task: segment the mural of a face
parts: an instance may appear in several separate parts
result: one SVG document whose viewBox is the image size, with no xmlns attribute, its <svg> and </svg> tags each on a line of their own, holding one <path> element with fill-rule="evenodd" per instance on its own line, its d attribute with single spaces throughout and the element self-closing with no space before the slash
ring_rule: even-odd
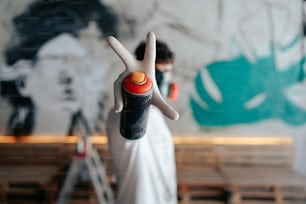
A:
<svg viewBox="0 0 306 204">
<path fill-rule="evenodd" d="M 75 38 L 67 34 L 63 34 L 52 40 L 39 50 L 38 57 L 39 57 L 28 77 L 27 81 L 22 92 L 25 95 L 29 95 L 37 109 L 37 127 L 39 133 L 50 132 L 57 132 L 61 134 L 72 134 L 67 132 L 68 128 L 71 129 L 74 122 L 70 122 L 73 120 L 75 114 L 81 113 L 82 106 L 83 104 L 82 99 L 84 95 L 81 82 L 83 76 L 78 77 L 78 73 L 83 67 L 82 61 L 85 55 L 85 51 L 79 44 Z"/>
<path fill-rule="evenodd" d="M 63 59 L 43 59 L 35 64 L 35 66 L 27 76 L 24 86 L 20 89 L 22 94 L 31 98 L 36 108 L 36 121 L 35 130 L 38 134 L 53 133 L 65 135 L 67 133 L 71 118 L 76 113 L 81 110 L 82 103 L 81 99 L 80 88 L 79 88 L 75 71 L 71 65 Z"/>
<path fill-rule="evenodd" d="M 70 63 L 64 59 L 57 58 L 59 59 L 44 59 L 38 62 L 28 76 L 23 92 L 31 97 L 38 110 L 45 109 L 47 105 L 47 107 L 51 108 L 55 108 L 61 111 L 72 113 L 76 111 L 81 107 L 80 88 L 77 78 L 75 70 L 76 68 L 72 66 L 71 61 Z"/>
<path fill-rule="evenodd" d="M 65 135 L 73 133 L 73 126 L 77 124 L 79 120 L 87 123 L 82 113 L 84 93 L 82 82 L 87 77 L 79 73 L 85 68 L 84 60 L 85 52 L 74 37 L 66 34 L 63 34 L 49 42 L 41 48 L 38 54 L 38 59 L 34 64 L 30 61 L 20 60 L 6 72 L 7 77 L 1 80 L 6 89 L 12 89 L 6 94 L 8 101 L 13 105 L 14 109 L 8 126 L 13 129 L 19 126 L 24 126 L 17 135 L 24 135 L 24 129 L 28 129 L 27 134 L 37 134 L 41 135 L 48 134 L 54 134 Z M 25 123 L 26 118 L 30 118 L 31 124 L 29 129 L 28 126 L 30 125 Z M 10 131 L 12 135 L 16 135 L 16 131 Z M 62 46 L 64 41 L 66 46 Z"/>
<path fill-rule="evenodd" d="M 4 66 L 9 69 L 4 70 L 11 76 L 5 77 L 0 67 L 0 109 L 2 113 L 0 117 L 1 124 L 0 129 L 1 134 L 20 136 L 27 135 L 66 135 L 75 134 L 74 127 L 80 120 L 90 130 L 98 130 L 98 114 L 103 114 L 98 107 L 105 107 L 105 101 L 99 101 L 101 88 L 98 84 L 103 79 L 107 66 L 103 58 L 95 52 L 85 57 L 82 52 L 80 46 L 72 47 L 67 45 L 67 41 L 51 46 L 53 51 L 50 51 L 50 46 L 56 38 L 63 35 L 69 38 L 83 43 L 88 49 L 88 44 L 84 43 L 84 38 L 89 37 L 97 43 L 107 34 L 118 35 L 117 28 L 117 14 L 103 2 L 96 0 L 89 0 L 76 3 L 75 0 L 43 1 L 30 0 L 20 3 L 18 13 L 9 11 L 10 15 L 2 25 L 8 26 L 12 36 L 7 36 L 8 41 L 0 39 L 0 43 L 5 42 L 2 51 Z M 96 38 L 86 32 L 93 22 L 97 27 Z M 3 8 L 10 10 L 12 4 L 5 1 Z M 28 61 L 19 67 L 21 61 Z M 49 45 L 49 51 L 45 50 L 48 43 Z M 24 70 L 21 75 L 19 70 Z"/>
</svg>

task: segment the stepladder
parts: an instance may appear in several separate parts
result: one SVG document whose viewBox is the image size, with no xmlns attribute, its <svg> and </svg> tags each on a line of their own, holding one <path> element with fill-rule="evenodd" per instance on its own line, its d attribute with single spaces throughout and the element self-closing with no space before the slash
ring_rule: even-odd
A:
<svg viewBox="0 0 306 204">
<path fill-rule="evenodd" d="M 96 195 L 96 199 L 98 204 L 114 204 L 114 199 L 112 190 L 109 184 L 105 168 L 96 149 L 93 149 L 89 141 L 91 141 L 86 137 L 82 137 L 77 144 L 77 151 L 73 159 L 66 176 L 64 182 L 58 197 L 57 204 L 69 204 L 74 188 L 78 180 L 81 176 L 85 174 L 89 176 L 89 179 L 93 186 Z"/>
</svg>

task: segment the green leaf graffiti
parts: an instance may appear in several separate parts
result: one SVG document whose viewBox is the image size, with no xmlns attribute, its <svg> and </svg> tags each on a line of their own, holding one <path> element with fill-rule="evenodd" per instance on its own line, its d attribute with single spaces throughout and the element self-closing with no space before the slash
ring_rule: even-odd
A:
<svg viewBox="0 0 306 204">
<path fill-rule="evenodd" d="M 291 85 L 297 83 L 304 77 L 303 72 L 304 58 L 286 68 L 283 72 L 276 69 L 275 56 L 274 50 L 280 48 L 271 43 L 270 50 L 271 55 L 266 57 L 258 57 L 255 62 L 250 62 L 243 54 L 237 57 L 227 61 L 220 61 L 214 62 L 204 67 L 210 75 L 222 96 L 222 100 L 218 101 L 214 99 L 208 91 L 206 86 L 205 86 L 199 69 L 194 80 L 195 87 L 199 98 L 190 97 L 190 104 L 195 121 L 202 127 L 217 126 L 226 126 L 241 123 L 249 123 L 267 119 L 280 119 L 291 125 L 299 125 L 306 122 L 306 112 L 292 103 L 284 94 L 284 89 Z M 245 106 L 248 102 L 258 95 L 264 96 L 261 101 L 254 106 L 250 107 Z M 289 45 L 280 49 L 287 49 L 301 42 L 301 36 L 297 36 Z M 204 102 L 207 106 L 200 105 Z"/>
</svg>

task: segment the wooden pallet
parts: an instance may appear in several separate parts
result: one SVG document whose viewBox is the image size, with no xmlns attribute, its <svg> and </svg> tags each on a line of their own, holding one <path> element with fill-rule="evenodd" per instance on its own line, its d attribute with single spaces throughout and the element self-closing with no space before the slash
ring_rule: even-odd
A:
<svg viewBox="0 0 306 204">
<path fill-rule="evenodd" d="M 235 166 L 243 168 L 244 167 L 266 167 L 289 168 L 293 168 L 294 148 L 292 144 L 283 143 L 279 144 L 277 143 L 275 144 L 253 144 L 247 145 L 243 144 L 225 145 L 218 145 L 218 155 L 219 161 L 221 168 L 228 167 L 235 167 Z"/>
<path fill-rule="evenodd" d="M 180 204 L 186 204 L 207 203 L 213 203 L 217 204 L 226 203 L 228 199 L 228 194 L 225 188 L 221 185 L 222 186 L 214 185 L 206 185 L 202 183 L 197 185 L 195 184 L 183 184 L 179 185 L 178 192 L 178 200 Z"/>
<path fill-rule="evenodd" d="M 0 169 L 0 186 L 2 186 L 1 195 L 1 203 L 22 203 L 22 201 L 33 202 L 40 202 L 44 201 L 48 203 L 52 204 L 56 193 L 56 187 L 52 183 L 52 175 L 56 174 L 56 169 L 49 166 L 25 166 L 17 168 L 14 166 L 2 166 Z"/>
<path fill-rule="evenodd" d="M 231 194 L 231 204 L 267 204 L 306 203 L 304 197 L 305 197 L 306 177 L 293 170 L 294 147 L 292 143 L 282 142 L 281 143 L 261 144 L 251 144 L 245 145 L 241 144 L 229 145 L 221 145 L 218 147 L 219 153 L 220 168 L 228 183 Z"/>
<path fill-rule="evenodd" d="M 306 185 L 306 177 L 299 174 L 292 169 L 293 161 L 294 147 L 292 141 L 288 138 L 221 138 L 219 141 L 217 137 L 211 141 L 201 138 L 192 140 L 188 139 L 185 145 L 182 138 L 176 148 L 177 166 L 180 202 L 184 203 L 229 202 L 236 204 L 261 204 L 273 204 L 305 202 L 304 197 L 304 188 Z M 227 192 L 231 195 L 231 199 L 222 199 L 227 196 Z"/>
<path fill-rule="evenodd" d="M 54 204 L 62 181 L 65 175 L 65 168 L 67 168 L 76 150 L 76 138 L 73 140 L 67 136 L 67 141 L 62 143 L 52 138 L 42 138 L 28 137 L 17 141 L 0 143 L 0 203 L 14 202 L 18 203 L 21 200 L 32 202 L 36 202 L 37 198 L 42 197 L 39 188 L 48 192 L 43 193 L 44 198 L 49 203 Z M 94 146 L 98 151 L 102 159 L 106 162 L 109 175 L 112 175 L 112 169 L 107 144 L 94 144 Z M 87 199 L 86 203 L 90 203 L 93 199 Z M 37 188 L 33 186 L 41 186 Z M 20 198 L 19 200 L 14 198 Z"/>
<path fill-rule="evenodd" d="M 193 144 L 180 144 L 175 146 L 176 164 L 177 171 L 178 193 L 178 200 L 180 204 L 188 204 L 207 203 L 216 204 L 225 203 L 226 198 L 225 187 L 225 182 L 224 178 L 218 170 L 218 163 L 215 150 L 213 145 Z"/>
<path fill-rule="evenodd" d="M 197 204 L 202 203 L 206 204 L 225 203 L 224 197 L 228 196 L 228 191 L 231 195 L 232 204 L 305 204 L 305 176 L 300 175 L 292 170 L 293 156 L 294 145 L 290 137 L 280 138 L 276 136 L 268 138 L 254 138 L 250 137 L 236 138 L 226 137 L 198 138 L 194 137 L 178 138 L 174 138 L 178 181 L 178 195 L 180 204 Z M 40 145 L 45 145 L 54 148 L 60 148 L 59 152 L 62 160 L 57 164 L 61 164 L 72 156 L 75 150 L 75 144 L 76 140 L 70 137 L 67 137 L 56 140 L 45 142 L 45 139 L 31 138 L 27 141 L 25 139 L 24 144 L 34 145 L 35 142 Z M 112 173 L 110 159 L 105 138 L 99 137 L 93 143 L 100 154 L 101 158 L 107 162 L 110 176 Z M 54 162 L 48 155 L 48 153 L 40 153 L 42 159 L 33 158 L 28 164 L 35 162 L 42 163 L 46 162 L 50 163 Z M 19 151 L 11 157 L 17 162 L 24 162 L 22 159 L 23 155 Z M 5 187 L 0 184 L 0 189 L 7 189 Z M 0 160 L 0 166 L 2 158 L 5 163 L 6 161 L 3 156 Z M 0 154 L 3 149 L 0 143 Z M 79 198 L 74 202 L 82 202 Z M 2 193 L 7 190 L 0 190 Z M 91 202 L 89 198 L 88 203 Z"/>
<path fill-rule="evenodd" d="M 0 146 L 0 181 L 1 185 L 6 186 L 6 190 L 1 190 L 1 195 L 3 202 L 14 203 L 32 203 L 38 203 L 44 201 L 48 203 L 53 204 L 57 193 L 56 185 L 52 182 L 57 172 L 58 167 L 68 158 L 64 154 L 62 145 L 54 144 L 32 144 L 34 143 L 27 144 L 15 142 L 17 143 L 1 143 Z"/>
<path fill-rule="evenodd" d="M 236 204 L 243 204 L 260 203 L 269 204 L 302 203 L 306 203 L 306 177 L 295 172 L 291 169 L 273 168 L 273 167 L 268 168 L 258 167 L 242 167 L 244 168 L 236 167 L 229 167 L 223 169 L 224 176 L 227 178 L 231 194 L 231 203 Z"/>
<path fill-rule="evenodd" d="M 306 204 L 306 189 L 296 188 L 296 187 L 266 186 L 239 186 L 232 190 L 232 194 L 231 203 L 234 204 L 290 204 Z"/>
</svg>

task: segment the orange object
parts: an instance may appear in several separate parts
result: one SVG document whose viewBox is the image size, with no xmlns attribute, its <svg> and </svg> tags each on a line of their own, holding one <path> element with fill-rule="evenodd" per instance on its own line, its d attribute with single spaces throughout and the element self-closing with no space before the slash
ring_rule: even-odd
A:
<svg viewBox="0 0 306 204">
<path fill-rule="evenodd" d="M 168 98 L 172 101 L 173 101 L 177 100 L 179 93 L 179 88 L 178 84 L 173 82 L 173 83 L 170 84 Z"/>
<path fill-rule="evenodd" d="M 123 82 L 123 86 L 126 91 L 133 94 L 142 94 L 146 93 L 152 89 L 152 83 L 151 79 L 144 73 L 142 72 L 136 72 L 132 73 L 125 78 Z"/>
<path fill-rule="evenodd" d="M 146 77 L 145 73 L 139 72 L 135 72 L 131 74 L 131 82 L 138 84 L 144 83 L 146 79 Z"/>
</svg>

